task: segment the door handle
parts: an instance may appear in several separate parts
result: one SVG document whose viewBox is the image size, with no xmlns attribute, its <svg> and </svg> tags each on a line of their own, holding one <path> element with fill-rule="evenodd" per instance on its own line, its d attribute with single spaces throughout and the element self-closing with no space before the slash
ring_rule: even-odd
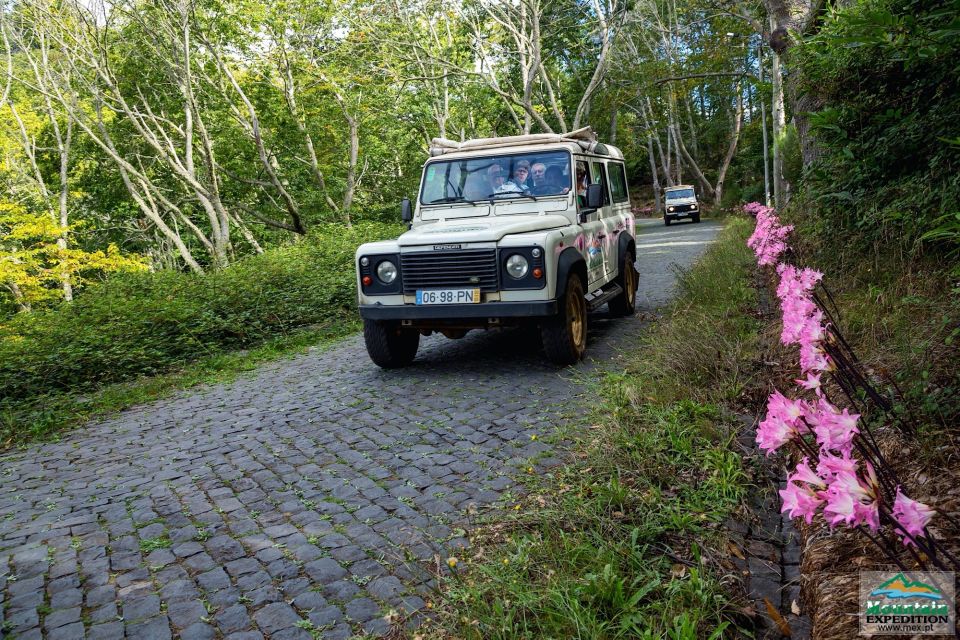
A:
<svg viewBox="0 0 960 640">
<path fill-rule="evenodd" d="M 607 235 L 605 234 L 598 234 L 597 237 L 599 239 L 603 239 L 607 237 Z"/>
<path fill-rule="evenodd" d="M 615 229 L 615 230 L 611 232 L 615 235 L 617 235 L 623 230 L 619 229 Z"/>
</svg>

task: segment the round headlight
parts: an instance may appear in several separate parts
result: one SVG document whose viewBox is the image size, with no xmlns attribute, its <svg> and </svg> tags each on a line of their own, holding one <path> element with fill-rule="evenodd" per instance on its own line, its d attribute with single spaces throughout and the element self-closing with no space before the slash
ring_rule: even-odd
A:
<svg viewBox="0 0 960 640">
<path fill-rule="evenodd" d="M 360 264 L 365 267 L 369 265 L 369 261 L 370 262 L 368 257 L 365 256 L 360 259 Z"/>
<path fill-rule="evenodd" d="M 691 210 L 695 210 L 697 209 L 697 205 L 696 204 L 692 204 L 691 206 Z"/>
<path fill-rule="evenodd" d="M 509 257 L 506 262 L 506 272 L 512 277 L 516 279 L 521 279 L 528 273 L 528 262 L 525 257 L 519 254 L 514 254 Z"/>
<path fill-rule="evenodd" d="M 671 206 L 667 208 L 669 212 L 673 212 L 675 209 L 675 207 Z"/>
<path fill-rule="evenodd" d="M 384 260 L 377 265 L 377 272 L 378 278 L 385 284 L 390 284 L 397 278 L 397 268 L 390 260 Z"/>
</svg>

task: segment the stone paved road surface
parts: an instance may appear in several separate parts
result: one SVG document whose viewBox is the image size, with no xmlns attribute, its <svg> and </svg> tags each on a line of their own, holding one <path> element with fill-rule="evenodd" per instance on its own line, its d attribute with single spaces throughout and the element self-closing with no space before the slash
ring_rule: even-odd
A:
<svg viewBox="0 0 960 640">
<path fill-rule="evenodd" d="M 310 627 L 322 637 L 343 638 L 364 631 L 376 636 L 389 629 L 383 613 L 392 609 L 416 617 L 433 587 L 429 565 L 437 552 L 443 558 L 464 543 L 471 516 L 510 500 L 523 489 L 511 478 L 531 463 L 542 469 L 558 462 L 563 443 L 553 452 L 546 441 L 563 425 L 580 424 L 588 409 L 582 372 L 612 362 L 645 326 L 640 318 L 610 320 L 592 315 L 588 363 L 564 371 L 545 364 L 535 332 L 473 333 L 458 342 L 435 336 L 424 340 L 414 366 L 401 371 L 383 372 L 368 360 L 360 337 L 352 337 L 332 349 L 269 364 L 245 379 L 180 395 L 122 413 L 69 434 L 64 439 L 0 457 L 0 636 L 49 639 L 178 638 L 310 639 Z M 720 229 L 718 223 L 663 225 L 653 221 L 640 223 L 640 311 L 649 311 L 668 299 L 673 280 L 670 262 L 690 263 Z"/>
</svg>

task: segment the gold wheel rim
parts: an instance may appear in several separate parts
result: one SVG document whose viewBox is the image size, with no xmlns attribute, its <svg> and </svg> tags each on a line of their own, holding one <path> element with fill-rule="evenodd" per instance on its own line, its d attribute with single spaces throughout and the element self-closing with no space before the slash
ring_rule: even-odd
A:
<svg viewBox="0 0 960 640">
<path fill-rule="evenodd" d="M 571 335 L 574 345 L 578 351 L 583 349 L 585 341 L 585 303 L 582 297 L 578 293 L 574 295 L 568 295 L 567 312 L 570 319 L 570 327 Z"/>
</svg>

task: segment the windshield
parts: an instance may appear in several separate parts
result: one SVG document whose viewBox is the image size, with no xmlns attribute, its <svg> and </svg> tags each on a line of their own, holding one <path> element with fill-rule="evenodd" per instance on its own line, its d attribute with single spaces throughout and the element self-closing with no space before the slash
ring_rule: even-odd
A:
<svg viewBox="0 0 960 640">
<path fill-rule="evenodd" d="M 427 165 L 424 176 L 420 200 L 421 204 L 433 204 L 528 197 L 533 198 L 566 194 L 571 190 L 570 153 L 563 151 L 550 151 L 537 153 L 498 155 L 433 162 Z"/>
<path fill-rule="evenodd" d="M 682 189 L 671 191 L 666 191 L 666 200 L 673 200 L 687 198 L 691 198 L 695 196 L 694 191 L 691 187 L 690 189 Z"/>
</svg>

